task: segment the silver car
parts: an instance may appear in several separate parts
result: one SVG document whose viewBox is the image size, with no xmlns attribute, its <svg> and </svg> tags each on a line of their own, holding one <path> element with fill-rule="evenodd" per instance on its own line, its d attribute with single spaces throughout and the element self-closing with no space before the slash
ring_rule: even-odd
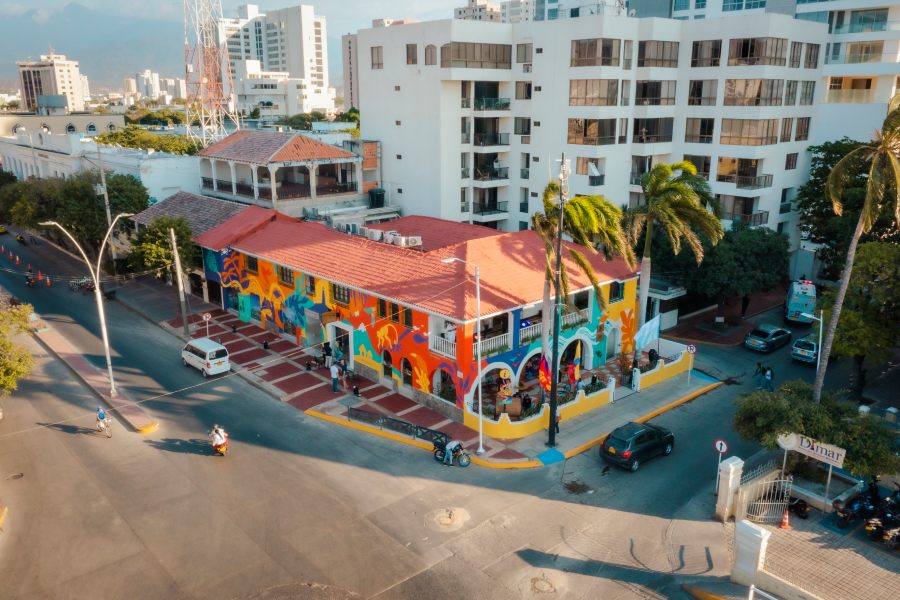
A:
<svg viewBox="0 0 900 600">
<path fill-rule="evenodd" d="M 744 346 L 752 350 L 760 352 L 770 352 L 789 343 L 791 339 L 792 335 L 790 331 L 774 325 L 766 324 L 762 324 L 755 327 L 744 339 Z"/>
<path fill-rule="evenodd" d="M 814 364 L 817 362 L 818 346 L 817 339 L 815 334 L 811 334 L 798 339 L 793 343 L 791 351 L 791 358 L 795 360 Z"/>
</svg>

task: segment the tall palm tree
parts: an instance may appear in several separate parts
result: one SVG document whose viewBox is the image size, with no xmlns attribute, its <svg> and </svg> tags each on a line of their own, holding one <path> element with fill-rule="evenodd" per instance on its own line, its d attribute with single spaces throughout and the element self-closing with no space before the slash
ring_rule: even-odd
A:
<svg viewBox="0 0 900 600">
<path fill-rule="evenodd" d="M 644 325 L 651 275 L 651 246 L 655 226 L 661 227 L 667 236 L 675 253 L 679 253 L 683 243 L 690 248 L 699 265 L 702 261 L 704 253 L 698 231 L 706 236 L 715 245 L 724 235 L 721 223 L 715 213 L 707 209 L 707 205 L 717 208 L 717 203 L 706 180 L 697 174 L 696 168 L 689 160 L 670 164 L 659 163 L 641 177 L 641 185 L 645 198 L 645 204 L 627 211 L 625 228 L 631 242 L 636 246 L 643 232 L 644 240 L 639 288 L 639 324 Z"/>
<path fill-rule="evenodd" d="M 631 267 L 635 264 L 634 254 L 621 226 L 622 211 L 601 195 L 588 196 L 577 196 L 567 201 L 564 206 L 562 223 L 563 233 L 592 253 L 603 252 L 607 259 L 616 256 L 622 256 Z M 543 300 L 544 311 L 547 317 L 555 313 L 548 310 L 551 305 L 551 285 L 554 280 L 556 257 L 556 242 L 559 230 L 559 205 L 557 201 L 560 191 L 559 184 L 552 180 L 545 188 L 543 196 L 544 212 L 532 215 L 532 227 L 545 244 L 546 258 Z M 599 306 L 606 307 L 596 274 L 586 257 L 578 248 L 563 248 L 591 282 Z M 545 317 L 541 336 L 542 352 L 544 356 L 548 355 L 551 319 Z M 569 290 L 568 277 L 565 269 L 561 269 L 561 288 L 558 292 L 561 298 L 567 298 Z"/>
<path fill-rule="evenodd" d="M 813 398 L 816 403 L 820 402 L 828 361 L 851 276 L 858 243 L 863 234 L 869 232 L 882 212 L 891 207 L 896 225 L 900 223 L 900 132 L 900 94 L 896 94 L 888 105 L 888 112 L 880 131 L 876 131 L 875 139 L 852 150 L 833 166 L 825 185 L 826 195 L 832 203 L 835 214 L 841 215 L 843 210 L 841 199 L 845 188 L 854 176 L 853 162 L 859 158 L 870 163 L 866 188 L 866 194 L 859 218 L 850 243 L 828 326 L 820 352 L 820 359 L 813 387 Z"/>
</svg>

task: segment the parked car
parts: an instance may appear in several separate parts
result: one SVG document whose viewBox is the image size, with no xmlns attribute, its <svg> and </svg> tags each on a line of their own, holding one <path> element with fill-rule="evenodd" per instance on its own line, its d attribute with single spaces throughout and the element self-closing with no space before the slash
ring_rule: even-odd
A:
<svg viewBox="0 0 900 600">
<path fill-rule="evenodd" d="M 225 373 L 230 370 L 229 354 L 225 347 L 207 338 L 197 338 L 189 341 L 184 347 L 181 353 L 183 365 L 193 367 L 201 371 L 203 377 Z"/>
<path fill-rule="evenodd" d="M 788 290 L 784 307 L 784 318 L 786 323 L 795 323 L 807 325 L 812 323 L 813 319 L 802 315 L 813 313 L 816 305 L 817 291 L 814 283 L 809 280 L 802 279 L 802 280 L 791 282 L 790 286 Z"/>
<path fill-rule="evenodd" d="M 791 352 L 791 358 L 795 360 L 815 364 L 817 361 L 818 349 L 817 334 L 810 334 L 794 341 Z"/>
<path fill-rule="evenodd" d="M 761 324 L 754 328 L 744 339 L 744 346 L 752 350 L 763 352 L 769 352 L 774 350 L 789 343 L 792 337 L 792 333 L 785 329 L 777 326 L 766 324 Z"/>
<path fill-rule="evenodd" d="M 612 431 L 600 447 L 600 455 L 603 460 L 625 468 L 633 472 L 638 470 L 642 462 L 661 454 L 666 456 L 670 454 L 674 447 L 674 435 L 668 429 L 648 423 L 642 423 L 630 422 Z"/>
</svg>

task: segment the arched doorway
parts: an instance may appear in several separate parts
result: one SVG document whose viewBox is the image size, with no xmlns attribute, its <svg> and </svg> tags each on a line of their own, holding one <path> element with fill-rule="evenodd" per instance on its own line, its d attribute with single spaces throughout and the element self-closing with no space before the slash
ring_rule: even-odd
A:
<svg viewBox="0 0 900 600">
<path fill-rule="evenodd" d="M 573 338 L 565 348 L 560 357 L 559 369 L 562 381 L 568 381 L 568 370 L 570 365 L 574 364 L 576 352 L 580 347 L 579 367 L 581 374 L 591 367 L 589 352 L 591 351 L 583 340 L 579 338 Z"/>
<path fill-rule="evenodd" d="M 410 361 L 406 358 L 401 359 L 401 373 L 402 381 L 403 385 L 406 385 L 412 387 L 413 383 L 413 370 Z"/>
<path fill-rule="evenodd" d="M 456 386 L 452 374 L 444 368 L 439 368 L 432 373 L 432 390 L 433 395 L 438 397 L 443 400 L 455 404 L 457 395 Z"/>
<path fill-rule="evenodd" d="M 607 333 L 606 348 L 606 360 L 608 361 L 613 359 L 619 354 L 619 342 L 620 332 L 618 327 L 614 327 Z"/>
<path fill-rule="evenodd" d="M 393 375 L 393 371 L 392 358 L 390 352 L 387 350 L 383 350 L 382 355 L 382 375 L 387 378 L 391 379 Z"/>
</svg>

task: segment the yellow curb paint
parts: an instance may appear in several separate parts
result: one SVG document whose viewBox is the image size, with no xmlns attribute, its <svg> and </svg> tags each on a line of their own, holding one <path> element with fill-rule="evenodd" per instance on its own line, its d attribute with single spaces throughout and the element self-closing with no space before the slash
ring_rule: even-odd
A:
<svg viewBox="0 0 900 600">
<path fill-rule="evenodd" d="M 154 432 L 158 430 L 159 426 L 158 422 L 154 421 L 152 424 L 137 428 L 137 431 L 142 434 L 149 434 Z"/>
<path fill-rule="evenodd" d="M 694 587 L 692 587 L 683 584 L 682 589 L 696 600 L 724 600 L 722 596 Z"/>
<path fill-rule="evenodd" d="M 591 440 L 565 452 L 564 455 L 566 459 L 571 458 L 601 444 L 608 436 L 610 433 L 606 433 L 592 440 Z"/>
<path fill-rule="evenodd" d="M 476 456 L 471 456 L 472 464 L 476 464 L 483 467 L 495 469 L 523 469 L 538 468 L 543 466 L 542 462 L 538 460 L 519 461 L 511 462 L 499 462 L 487 460 Z"/>
<path fill-rule="evenodd" d="M 2 531 L 2 528 L 8 514 L 8 508 L 7 506 L 3 506 L 0 510 L 0 531 Z"/>
<path fill-rule="evenodd" d="M 651 419 L 680 405 L 690 401 L 724 384 L 719 381 L 708 385 L 666 405 L 636 419 L 637 422 L 642 423 Z"/>
<path fill-rule="evenodd" d="M 310 415 L 342 426 L 347 427 L 406 444 L 411 446 L 430 451 L 432 450 L 433 445 L 423 441 L 408 438 L 366 425 L 329 415 L 309 408 L 305 413 Z"/>
</svg>

